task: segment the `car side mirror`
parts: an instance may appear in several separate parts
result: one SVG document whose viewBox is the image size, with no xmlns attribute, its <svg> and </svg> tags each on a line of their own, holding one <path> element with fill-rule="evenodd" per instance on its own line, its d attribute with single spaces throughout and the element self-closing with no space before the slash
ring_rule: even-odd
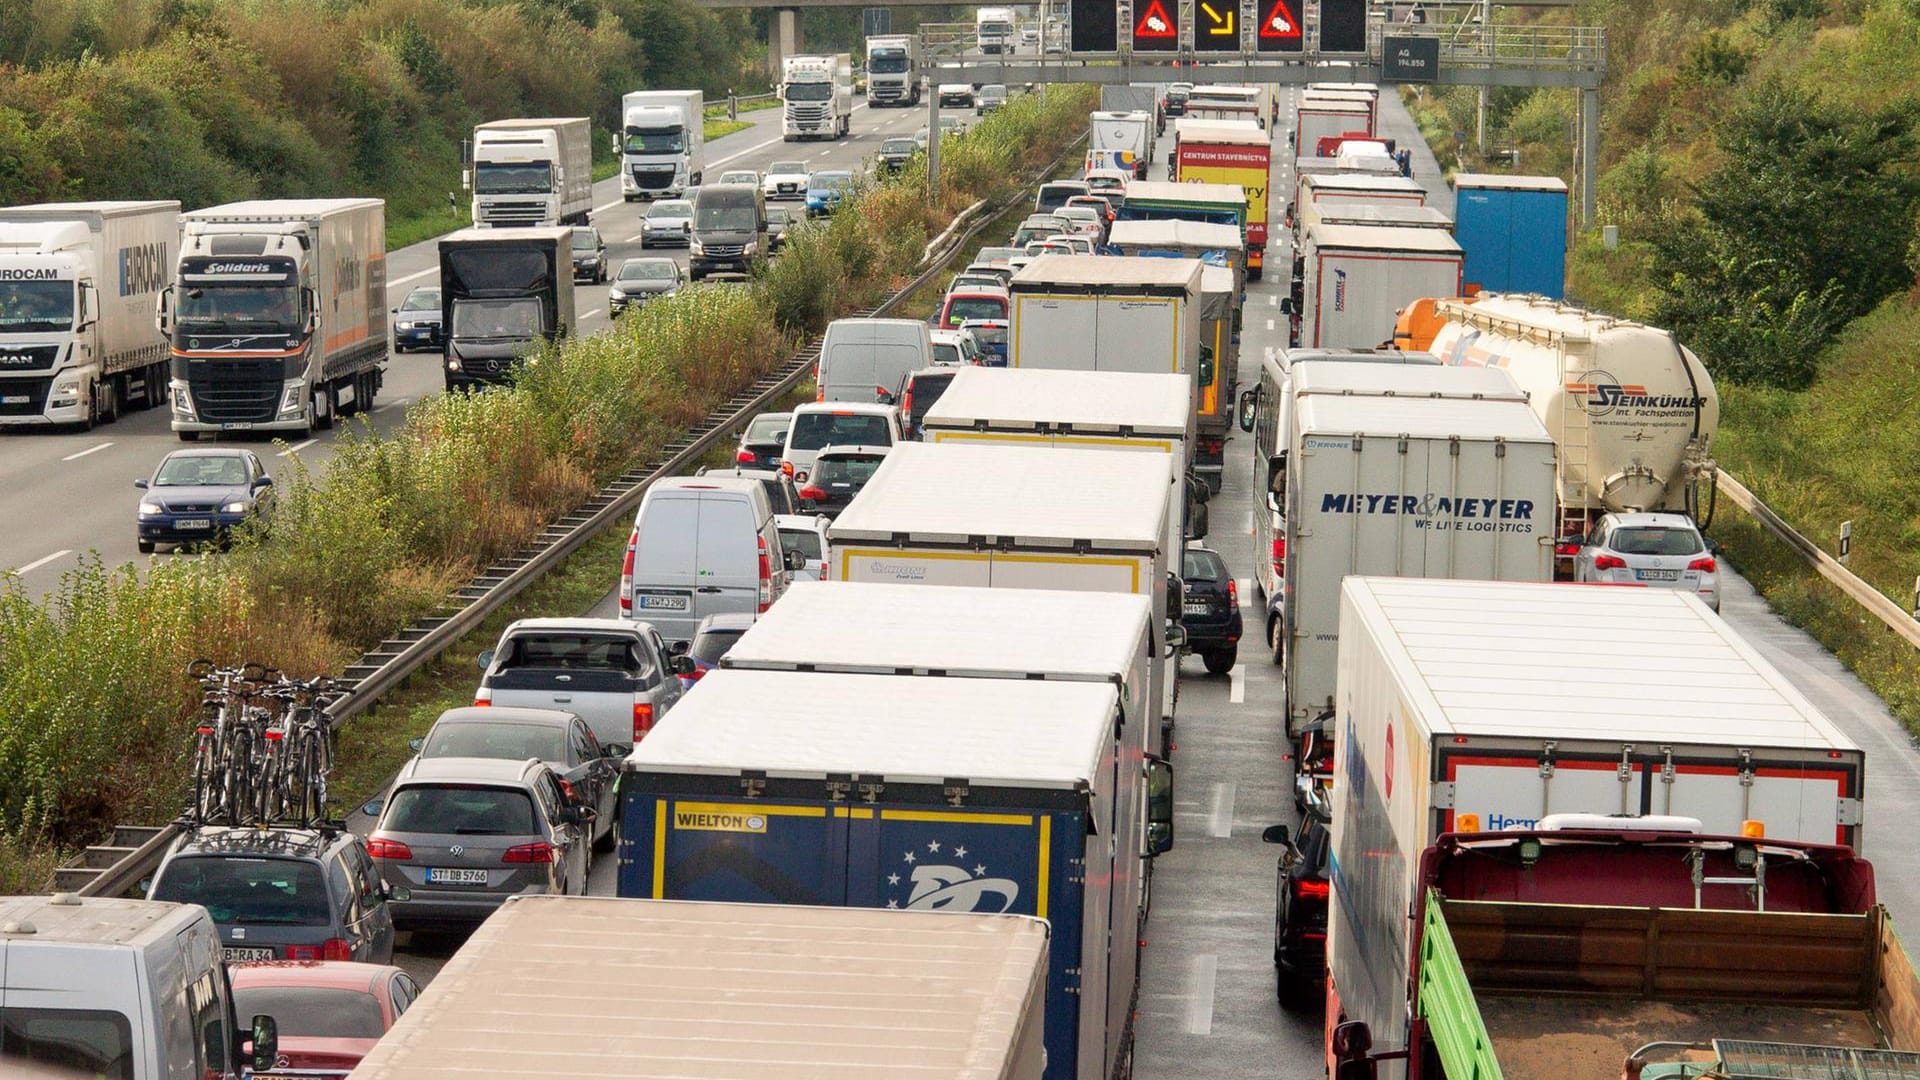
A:
<svg viewBox="0 0 1920 1080">
<path fill-rule="evenodd" d="M 145 478 L 138 478 L 133 481 L 133 485 L 139 489 L 147 489 L 149 486 L 149 481 Z"/>
<path fill-rule="evenodd" d="M 602 757 L 620 759 L 632 754 L 633 746 L 625 743 L 611 742 L 601 744 Z"/>
<path fill-rule="evenodd" d="M 277 1022 L 273 1016 L 265 1014 L 256 1014 L 251 1019 L 251 1028 L 247 1051 L 243 1056 L 249 1061 L 254 1072 L 264 1072 L 272 1069 L 278 1061 L 279 1054 Z"/>
<path fill-rule="evenodd" d="M 256 489 L 267 488 L 274 486 L 274 480 L 269 476 L 261 476 L 254 481 L 253 485 Z"/>
<path fill-rule="evenodd" d="M 790 571 L 797 571 L 805 569 L 807 565 L 807 558 L 803 552 L 795 550 L 785 552 L 785 567 Z"/>
<path fill-rule="evenodd" d="M 412 899 L 411 889 L 404 885 L 385 885 L 384 890 L 384 895 L 387 900 L 402 903 L 406 903 Z"/>
<path fill-rule="evenodd" d="M 397 307 L 390 309 L 390 313 L 397 315 L 399 310 Z"/>
<path fill-rule="evenodd" d="M 488 649 L 479 653 L 476 659 L 477 664 L 482 671 L 488 670 L 491 666 L 496 654 L 494 650 Z"/>
<path fill-rule="evenodd" d="M 1147 797 L 1147 849 L 1145 855 L 1151 858 L 1170 850 L 1174 843 L 1173 769 L 1171 763 L 1157 756 L 1149 755 L 1145 762 Z"/>
<path fill-rule="evenodd" d="M 682 654 L 674 656 L 670 662 L 670 668 L 675 675 L 693 675 L 697 669 L 696 661 L 690 656 Z"/>
<path fill-rule="evenodd" d="M 1292 845 L 1289 827 L 1283 824 L 1268 826 L 1262 833 L 1261 838 L 1263 842 L 1273 844 Z"/>
<path fill-rule="evenodd" d="M 688 653 L 690 648 L 690 641 L 674 641 L 668 646 L 669 655 L 678 656 Z"/>
<path fill-rule="evenodd" d="M 359 811 L 364 815 L 377 820 L 383 811 L 385 799 L 381 796 L 370 800 L 363 804 Z"/>
<path fill-rule="evenodd" d="M 424 737 L 415 737 L 408 740 L 408 746 L 411 752 L 418 754 L 424 746 Z"/>
<path fill-rule="evenodd" d="M 1238 423 L 1243 432 L 1253 432 L 1257 416 L 1258 398 L 1258 388 L 1253 388 L 1242 392 L 1238 401 Z"/>
</svg>

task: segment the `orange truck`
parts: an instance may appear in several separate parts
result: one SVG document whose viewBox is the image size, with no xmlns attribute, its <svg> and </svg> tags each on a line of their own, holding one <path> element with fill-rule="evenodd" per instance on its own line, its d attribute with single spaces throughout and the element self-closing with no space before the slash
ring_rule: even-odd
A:
<svg viewBox="0 0 1920 1080">
<path fill-rule="evenodd" d="M 1175 122 L 1174 179 L 1182 183 L 1240 184 L 1249 200 L 1246 219 L 1246 263 L 1248 279 L 1258 280 L 1262 277 L 1268 230 L 1268 198 L 1271 185 L 1271 144 L 1269 134 L 1252 121 L 1211 120 L 1182 118 Z"/>
</svg>

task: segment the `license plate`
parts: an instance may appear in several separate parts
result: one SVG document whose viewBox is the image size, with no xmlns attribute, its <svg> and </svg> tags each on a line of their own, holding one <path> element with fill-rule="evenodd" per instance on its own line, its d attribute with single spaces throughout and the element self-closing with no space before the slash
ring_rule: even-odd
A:
<svg viewBox="0 0 1920 1080">
<path fill-rule="evenodd" d="M 689 610 L 689 598 L 685 596 L 640 594 L 637 598 L 639 608 L 650 610 L 683 612 Z"/>
<path fill-rule="evenodd" d="M 175 529 L 188 530 L 197 530 L 210 529 L 212 524 L 211 519 L 194 518 L 192 519 L 179 519 L 174 524 Z"/>
<path fill-rule="evenodd" d="M 224 961 L 231 963 L 254 961 L 268 961 L 276 958 L 275 950 L 268 948 L 224 947 L 222 951 Z"/>
<path fill-rule="evenodd" d="M 0 396 L 0 404 L 28 404 L 31 398 L 27 395 L 9 395 L 5 396 Z"/>
<path fill-rule="evenodd" d="M 225 422 L 220 425 L 223 430 L 246 430 L 251 429 L 255 426 L 253 422 Z"/>
<path fill-rule="evenodd" d="M 488 871 L 484 869 L 440 868 L 428 868 L 426 881 L 437 884 L 472 884 L 485 885 L 488 880 Z"/>
<path fill-rule="evenodd" d="M 1203 601 L 1198 603 L 1187 603 L 1183 605 L 1184 613 L 1190 615 L 1205 615 L 1209 613 L 1210 609 L 1209 605 Z"/>
<path fill-rule="evenodd" d="M 1673 581 L 1678 579 L 1679 572 L 1674 570 L 1664 570 L 1650 569 L 1648 570 L 1636 570 L 1636 577 L 1641 580 Z"/>
</svg>

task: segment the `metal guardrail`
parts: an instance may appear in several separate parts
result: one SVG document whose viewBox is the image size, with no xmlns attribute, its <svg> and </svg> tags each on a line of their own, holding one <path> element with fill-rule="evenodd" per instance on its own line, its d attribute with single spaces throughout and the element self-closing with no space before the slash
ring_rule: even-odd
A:
<svg viewBox="0 0 1920 1080">
<path fill-rule="evenodd" d="M 514 596 L 614 522 L 633 511 L 653 481 L 677 473 L 802 382 L 819 356 L 820 339 L 814 338 L 781 369 L 763 377 L 670 442 L 654 461 L 619 475 L 590 499 L 549 525 L 521 551 L 486 568 L 452 594 L 439 611 L 416 620 L 347 667 L 337 681 L 347 691 L 328 711 L 330 726 L 336 730 L 478 626 Z M 156 871 L 165 852 L 183 829 L 179 822 L 159 826 L 117 826 L 111 843 L 86 848 L 79 866 L 57 869 L 53 890 L 105 897 L 124 895 Z M 974 221 L 919 273 L 873 308 L 852 315 L 884 316 L 934 279 L 964 244 L 997 217 L 1003 204 L 979 214 Z M 1065 152 L 1042 169 L 1035 183 L 1049 175 L 1065 157 Z"/>
</svg>

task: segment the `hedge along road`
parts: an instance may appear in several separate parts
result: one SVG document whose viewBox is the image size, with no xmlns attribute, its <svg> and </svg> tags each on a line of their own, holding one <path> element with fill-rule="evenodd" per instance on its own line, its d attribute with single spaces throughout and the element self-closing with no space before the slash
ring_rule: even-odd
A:
<svg viewBox="0 0 1920 1080">
<path fill-rule="evenodd" d="M 39 428 L 0 430 L 0 522 L 0 571 L 17 573 L 30 596 L 41 597 L 56 585 L 61 574 L 92 550 L 111 566 L 136 559 L 134 478 L 149 476 L 163 455 L 183 445 L 171 431 L 165 409 L 128 413 L 118 421 L 87 431 Z M 851 137 L 837 142 L 784 143 L 780 136 L 780 110 L 770 109 L 741 113 L 752 125 L 708 145 L 706 176 L 713 178 L 728 168 L 764 171 L 773 160 L 804 159 L 811 168 L 856 168 L 872 156 L 882 138 L 909 135 L 925 122 L 925 109 L 870 110 L 863 100 L 856 101 Z M 444 390 L 439 354 L 390 353 L 372 424 L 383 432 L 399 426 L 406 404 Z M 622 202 L 616 176 L 596 183 L 593 221 L 608 246 L 609 274 L 625 259 L 641 255 L 638 226 L 647 204 Z M 437 283 L 437 241 L 429 240 L 387 253 L 389 309 L 415 287 Z M 246 446 L 261 456 L 270 474 L 278 475 L 289 466 L 285 453 L 295 453 L 310 466 L 323 462 L 338 431 L 357 427 L 357 418 L 339 428 L 279 444 L 262 437 L 222 439 L 219 444 Z M 606 285 L 576 285 L 576 307 L 581 333 L 593 333 L 608 326 Z M 685 267 L 685 249 L 653 249 L 644 254 L 670 256 Z"/>
</svg>

